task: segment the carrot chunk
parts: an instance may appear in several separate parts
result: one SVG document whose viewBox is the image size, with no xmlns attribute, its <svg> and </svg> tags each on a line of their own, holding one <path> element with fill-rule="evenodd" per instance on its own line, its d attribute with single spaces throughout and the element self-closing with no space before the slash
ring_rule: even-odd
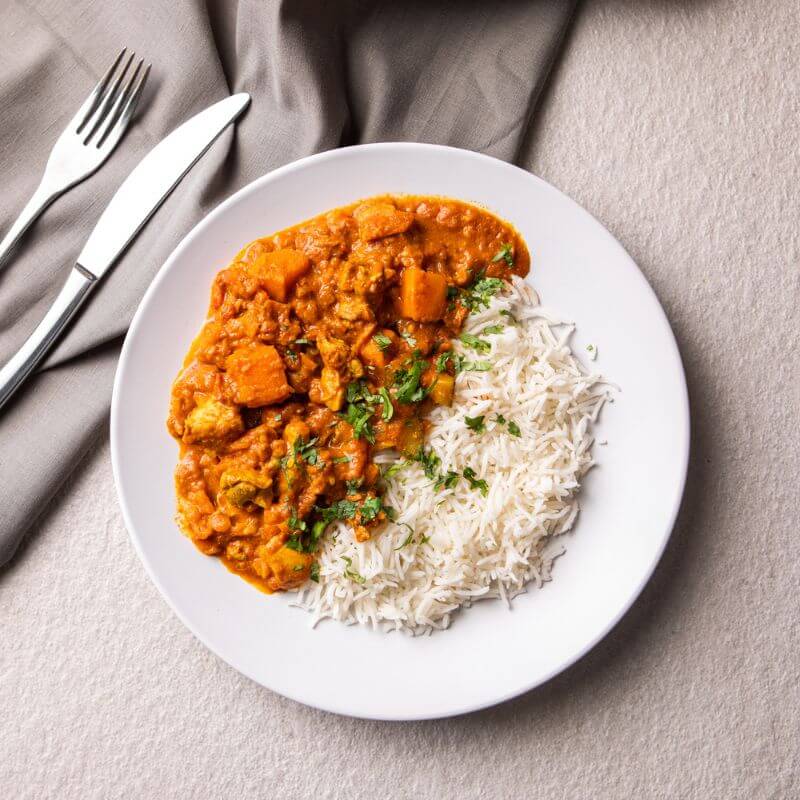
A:
<svg viewBox="0 0 800 800">
<path fill-rule="evenodd" d="M 247 265 L 247 270 L 252 274 L 257 277 L 272 299 L 279 302 L 286 302 L 299 279 L 310 269 L 310 261 L 303 252 L 291 249 L 285 249 L 259 254 L 253 262 Z"/>
<path fill-rule="evenodd" d="M 257 344 L 252 346 L 239 348 L 226 359 L 225 364 L 228 377 L 232 385 L 235 403 L 252 408 L 282 402 L 292 394 L 292 390 L 287 381 L 282 361 L 276 349 L 271 346 Z"/>
<path fill-rule="evenodd" d="M 410 267 L 403 270 L 401 274 L 400 303 L 400 312 L 402 316 L 421 322 L 432 322 L 441 319 L 446 311 L 447 295 L 447 282 L 445 277 L 439 274 L 425 271 L 414 267 Z"/>
</svg>

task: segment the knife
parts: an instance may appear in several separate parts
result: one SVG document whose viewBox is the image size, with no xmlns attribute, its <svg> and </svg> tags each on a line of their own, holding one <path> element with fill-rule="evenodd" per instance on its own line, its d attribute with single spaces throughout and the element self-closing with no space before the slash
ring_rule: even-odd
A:
<svg viewBox="0 0 800 800">
<path fill-rule="evenodd" d="M 238 118 L 250 102 L 250 95 L 239 92 L 209 107 L 178 127 L 151 150 L 134 169 L 113 196 L 87 241 L 58 296 L 42 321 L 18 351 L 0 371 L 0 408 L 2 408 L 51 348 L 61 332 L 78 310 L 102 277 L 110 270 L 135 236 L 183 177 L 203 155 L 228 125 Z"/>
</svg>

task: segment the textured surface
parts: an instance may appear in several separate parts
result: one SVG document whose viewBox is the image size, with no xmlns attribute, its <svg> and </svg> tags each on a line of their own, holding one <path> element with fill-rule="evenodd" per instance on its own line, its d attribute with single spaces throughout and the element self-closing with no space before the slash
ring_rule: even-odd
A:
<svg viewBox="0 0 800 800">
<path fill-rule="evenodd" d="M 12 798 L 365 797 L 505 798 L 531 794 L 539 798 L 794 798 L 800 794 L 800 539 L 797 535 L 800 389 L 798 373 L 800 166 L 799 128 L 800 38 L 796 0 L 707 2 L 589 0 L 580 14 L 533 131 L 527 165 L 579 200 L 616 234 L 649 276 L 673 323 L 687 367 L 695 426 L 687 498 L 668 552 L 642 598 L 609 638 L 567 673 L 523 698 L 468 717 L 428 723 L 386 724 L 339 718 L 299 706 L 249 683 L 206 651 L 169 611 L 139 564 L 118 514 L 105 443 L 94 451 L 0 578 L 0 721 L 2 794 Z"/>
</svg>

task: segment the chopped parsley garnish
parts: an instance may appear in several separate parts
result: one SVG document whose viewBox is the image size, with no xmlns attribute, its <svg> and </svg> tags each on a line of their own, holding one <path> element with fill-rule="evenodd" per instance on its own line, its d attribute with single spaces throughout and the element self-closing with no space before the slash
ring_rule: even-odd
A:
<svg viewBox="0 0 800 800">
<path fill-rule="evenodd" d="M 296 510 L 293 506 L 290 510 L 290 515 L 288 521 L 288 526 L 290 530 L 305 531 L 307 528 L 307 524 L 304 520 L 300 519 L 296 516 Z"/>
<path fill-rule="evenodd" d="M 514 267 L 513 249 L 511 245 L 506 243 L 502 245 L 500 250 L 496 253 L 492 259 L 492 263 L 496 263 L 502 260 L 504 260 L 509 267 Z"/>
<path fill-rule="evenodd" d="M 348 384 L 346 397 L 348 404 L 347 409 L 344 415 L 345 420 L 352 426 L 356 438 L 363 438 L 374 444 L 375 439 L 373 430 L 370 421 L 375 411 L 377 404 L 383 402 L 381 396 L 372 394 L 364 381 L 360 380 Z"/>
<path fill-rule="evenodd" d="M 386 350 L 392 345 L 391 339 L 387 336 L 383 334 L 375 334 L 372 338 L 382 352 Z"/>
<path fill-rule="evenodd" d="M 463 472 L 463 475 L 469 483 L 471 489 L 478 489 L 484 497 L 488 495 L 488 485 L 486 481 L 482 479 L 476 479 L 476 472 L 470 467 L 466 467 Z"/>
<path fill-rule="evenodd" d="M 422 465 L 425 476 L 432 480 L 436 480 L 438 476 L 438 469 L 441 463 L 440 458 L 430 450 L 427 454 L 422 446 L 412 460 Z"/>
<path fill-rule="evenodd" d="M 447 369 L 448 362 L 452 362 L 454 356 L 452 351 L 446 351 L 439 354 L 435 363 L 435 368 L 438 373 L 444 373 Z"/>
<path fill-rule="evenodd" d="M 485 278 L 480 272 L 474 283 L 466 290 L 462 294 L 462 301 L 469 311 L 474 312 L 487 307 L 491 299 L 497 292 L 501 290 L 504 284 L 503 280 L 498 278 Z"/>
<path fill-rule="evenodd" d="M 331 462 L 335 464 L 348 463 L 352 460 L 350 456 L 344 455 L 346 456 L 340 456 L 333 459 Z"/>
<path fill-rule="evenodd" d="M 491 370 L 492 366 L 490 362 L 486 361 L 472 361 L 467 359 L 462 355 L 458 355 L 455 364 L 455 368 L 457 373 L 472 371 L 482 372 Z"/>
<path fill-rule="evenodd" d="M 376 518 L 383 508 L 380 498 L 376 497 L 372 497 L 364 501 L 364 502 L 359 509 L 362 521 L 370 521 Z"/>
<path fill-rule="evenodd" d="M 400 333 L 401 338 L 405 340 L 410 347 L 414 348 L 417 344 L 417 340 L 408 332 Z"/>
<path fill-rule="evenodd" d="M 394 412 L 394 408 L 390 397 L 386 388 L 384 387 L 380 387 L 378 394 L 381 400 L 383 408 L 382 409 L 383 420 L 388 421 L 392 419 Z"/>
<path fill-rule="evenodd" d="M 469 333 L 464 333 L 460 335 L 460 341 L 467 346 L 481 353 L 487 353 L 491 348 L 490 343 L 483 340 L 477 336 Z"/>
<path fill-rule="evenodd" d="M 410 461 L 420 464 L 426 477 L 432 481 L 436 491 L 454 488 L 459 479 L 459 475 L 451 470 L 444 474 L 440 473 L 441 460 L 433 451 L 427 451 L 421 446 L 417 453 Z"/>
<path fill-rule="evenodd" d="M 361 585 L 362 585 L 366 582 L 366 578 L 356 571 L 352 569 L 352 559 L 343 555 L 341 558 L 347 565 L 344 571 L 344 576 L 349 579 Z"/>
<path fill-rule="evenodd" d="M 410 544 L 414 537 L 414 529 L 409 526 L 410 533 L 406 537 L 403 542 L 399 547 L 393 548 L 396 550 L 402 550 L 406 545 Z"/>
<path fill-rule="evenodd" d="M 401 460 L 388 466 L 383 472 L 381 476 L 385 481 L 403 469 L 407 466 L 408 462 Z"/>
<path fill-rule="evenodd" d="M 442 489 L 452 489 L 458 484 L 459 476 L 457 472 L 450 470 L 444 475 L 440 474 L 434 482 L 434 490 L 439 491 Z"/>
<path fill-rule="evenodd" d="M 481 335 L 488 335 L 499 334 L 504 330 L 505 326 L 498 324 L 488 326 L 481 331 Z"/>
<path fill-rule="evenodd" d="M 502 415 L 498 413 L 495 417 L 495 423 L 496 421 L 499 425 L 503 425 L 506 424 L 506 418 Z"/>
<path fill-rule="evenodd" d="M 507 317 L 510 321 L 514 325 L 518 324 L 518 321 L 510 311 L 504 309 L 499 311 L 500 315 Z"/>
<path fill-rule="evenodd" d="M 481 434 L 486 431 L 484 420 L 486 416 L 482 415 L 475 417 L 464 416 L 467 427 L 477 434 Z"/>
<path fill-rule="evenodd" d="M 313 562 L 310 569 L 310 580 L 319 583 L 319 566 L 318 562 Z"/>
<path fill-rule="evenodd" d="M 518 425 L 513 420 L 508 422 L 508 432 L 513 436 L 517 437 L 521 437 L 521 431 Z"/>
<path fill-rule="evenodd" d="M 294 442 L 292 446 L 292 452 L 296 463 L 301 460 L 312 466 L 316 465 L 319 461 L 319 457 L 318 452 L 315 446 L 317 442 L 317 438 L 315 437 L 306 442 L 302 437 L 298 437 Z"/>
<path fill-rule="evenodd" d="M 346 481 L 345 488 L 347 495 L 354 494 L 358 492 L 363 482 L 363 478 L 354 479 Z"/>
<path fill-rule="evenodd" d="M 399 369 L 395 374 L 394 384 L 396 388 L 395 395 L 398 402 L 409 404 L 420 403 L 427 395 L 432 387 L 424 388 L 420 383 L 421 376 L 428 363 L 415 352 L 407 367 Z"/>
</svg>

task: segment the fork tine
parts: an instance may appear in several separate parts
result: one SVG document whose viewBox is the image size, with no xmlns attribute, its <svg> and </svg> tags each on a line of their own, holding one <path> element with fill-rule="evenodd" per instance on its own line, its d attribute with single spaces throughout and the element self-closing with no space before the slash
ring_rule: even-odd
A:
<svg viewBox="0 0 800 800">
<path fill-rule="evenodd" d="M 148 64 L 139 78 L 135 87 L 128 97 L 119 114 L 118 118 L 104 132 L 97 146 L 102 146 L 106 149 L 113 149 L 128 126 L 142 93 L 152 65 Z M 137 74 L 143 62 L 143 58 L 137 68 Z"/>
<path fill-rule="evenodd" d="M 104 94 L 102 101 L 96 111 L 92 116 L 88 134 L 85 135 L 83 142 L 86 146 L 93 137 L 102 123 L 106 118 L 117 97 L 121 85 L 128 71 L 135 56 L 135 52 L 131 52 L 123 67 L 122 71 L 118 74 L 111 85 Z"/>
<path fill-rule="evenodd" d="M 126 52 L 126 48 L 123 48 L 96 86 L 73 119 L 71 126 L 76 126 L 76 133 L 80 134 L 87 122 L 98 106 L 109 82 Z"/>
<path fill-rule="evenodd" d="M 98 135 L 96 138 L 96 146 L 100 148 L 110 132 L 116 124 L 121 112 L 123 106 L 136 86 L 138 76 L 144 64 L 144 58 L 139 60 L 133 73 L 126 83 L 124 88 L 119 92 L 112 107 L 107 115 L 105 120 L 98 130 Z"/>
</svg>

